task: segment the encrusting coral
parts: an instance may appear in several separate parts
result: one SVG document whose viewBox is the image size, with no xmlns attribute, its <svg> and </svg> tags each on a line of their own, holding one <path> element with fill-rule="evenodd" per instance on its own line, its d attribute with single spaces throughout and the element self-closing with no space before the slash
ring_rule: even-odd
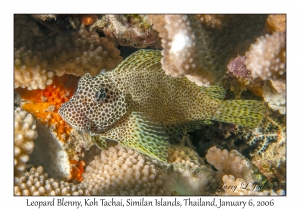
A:
<svg viewBox="0 0 300 210">
<path fill-rule="evenodd" d="M 113 42 L 117 45 L 126 46 L 130 46 L 138 48 L 143 48 L 151 46 L 152 47 L 160 47 L 160 40 L 157 31 L 153 30 L 152 25 L 148 20 L 147 15 L 129 15 L 131 14 L 123 15 L 110 15 L 112 14 L 103 16 L 101 19 L 96 20 L 94 24 L 89 27 L 90 30 L 99 30 L 103 32 L 109 40 Z"/>
<path fill-rule="evenodd" d="M 14 173 L 15 179 L 16 179 L 20 178 L 23 174 L 25 170 L 27 161 L 29 160 L 29 154 L 33 152 L 34 146 L 34 141 L 37 137 L 36 124 L 34 119 L 31 114 L 27 113 L 26 111 L 22 110 L 18 107 L 14 112 L 14 167 Z"/>
</svg>

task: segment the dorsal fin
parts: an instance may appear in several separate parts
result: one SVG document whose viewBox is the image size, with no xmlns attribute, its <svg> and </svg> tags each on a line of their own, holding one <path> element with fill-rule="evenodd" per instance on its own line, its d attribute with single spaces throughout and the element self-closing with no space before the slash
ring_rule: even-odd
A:
<svg viewBox="0 0 300 210">
<path fill-rule="evenodd" d="M 161 51 L 157 50 L 155 50 L 141 49 L 131 55 L 120 63 L 114 70 L 115 71 L 121 71 L 119 72 L 128 71 L 138 71 L 151 68 L 151 66 L 160 64 L 161 62 L 162 54 L 161 56 Z"/>
<path fill-rule="evenodd" d="M 214 99 L 223 100 L 225 98 L 226 92 L 224 88 L 220 86 L 212 86 L 208 87 L 202 87 L 202 91 L 212 98 Z"/>
</svg>

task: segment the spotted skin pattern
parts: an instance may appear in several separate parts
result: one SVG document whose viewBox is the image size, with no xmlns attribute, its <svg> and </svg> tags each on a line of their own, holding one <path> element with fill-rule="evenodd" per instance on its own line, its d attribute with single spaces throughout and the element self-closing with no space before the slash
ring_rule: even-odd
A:
<svg viewBox="0 0 300 210">
<path fill-rule="evenodd" d="M 202 123 L 208 123 L 212 120 L 234 123 L 250 127 L 256 127 L 262 119 L 264 107 L 263 103 L 259 101 L 239 100 L 224 101 L 225 91 L 222 87 L 213 86 L 207 88 L 198 86 L 192 82 L 185 78 L 176 78 L 166 75 L 162 69 L 161 64 L 161 52 L 157 50 L 139 50 L 121 63 L 112 71 L 92 77 L 88 74 L 84 75 L 79 81 L 78 88 L 73 97 L 66 103 L 61 106 L 59 113 L 63 118 L 67 122 L 76 129 L 87 132 L 91 135 L 94 142 L 101 148 L 106 148 L 106 139 L 114 140 L 126 147 L 132 148 L 151 157 L 163 161 L 167 161 L 168 145 L 168 139 L 175 131 L 179 133 L 184 130 L 191 131 L 196 128 Z"/>
</svg>

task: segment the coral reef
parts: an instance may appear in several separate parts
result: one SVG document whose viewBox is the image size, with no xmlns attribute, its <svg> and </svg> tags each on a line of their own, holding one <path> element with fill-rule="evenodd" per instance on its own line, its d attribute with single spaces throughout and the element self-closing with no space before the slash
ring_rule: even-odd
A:
<svg viewBox="0 0 300 210">
<path fill-rule="evenodd" d="M 258 138 L 263 140 L 262 147 L 257 149 L 258 152 L 252 154 L 252 161 L 259 169 L 271 182 L 276 183 L 281 187 L 285 189 L 286 181 L 286 127 L 285 125 L 270 117 L 266 117 L 263 123 L 262 129 L 252 138 Z M 273 141 L 269 141 L 270 137 Z"/>
<path fill-rule="evenodd" d="M 286 15 L 284 14 L 271 14 L 273 15 L 269 15 L 267 19 L 267 26 L 266 26 L 268 33 L 279 32 L 285 32 L 286 30 Z"/>
<path fill-rule="evenodd" d="M 258 142 L 258 141 L 262 142 L 261 146 L 257 148 L 254 152 L 254 154 L 260 154 L 267 149 L 268 145 L 272 142 L 276 142 L 278 139 L 280 143 L 285 141 L 285 127 L 269 116 L 266 116 L 261 123 L 257 128 L 251 130 L 245 134 L 245 138 L 249 142 L 247 142 L 250 146 Z"/>
<path fill-rule="evenodd" d="M 55 132 L 59 139 L 65 140 L 70 133 L 71 127 L 61 119 L 57 112 L 60 107 L 63 103 L 67 102 L 76 90 L 78 78 L 74 76 L 64 75 L 66 76 L 60 77 L 55 76 L 52 84 L 47 86 L 44 90 L 39 90 L 29 91 L 26 89 L 20 88 L 16 90 L 20 95 L 23 100 L 21 103 L 21 107 L 25 110 L 31 113 L 39 120 L 43 123 L 48 124 L 53 132 Z"/>
<path fill-rule="evenodd" d="M 285 193 L 282 187 L 286 186 L 281 185 L 265 176 L 253 163 L 246 159 L 239 153 L 235 149 L 230 152 L 224 149 L 222 150 L 214 146 L 209 149 L 206 156 L 207 161 L 211 164 L 218 170 L 216 173 L 216 179 L 218 183 L 222 183 L 222 185 L 218 185 L 222 190 L 217 191 L 217 194 L 222 195 L 284 195 Z M 227 186 L 236 186 L 236 188 L 229 187 Z"/>
<path fill-rule="evenodd" d="M 130 149 L 125 148 L 119 146 L 111 147 L 107 151 L 102 151 L 100 155 L 96 155 L 86 168 L 84 175 L 83 173 L 84 180 L 78 184 L 74 184 L 56 180 L 52 178 L 48 178 L 48 174 L 43 173 L 43 167 L 33 168 L 22 177 L 15 187 L 15 195 L 170 195 L 174 194 L 178 195 L 192 195 L 205 194 L 207 191 L 207 184 L 213 179 L 214 175 L 213 170 L 205 165 L 203 160 L 191 149 L 181 146 L 173 146 L 170 151 L 169 164 L 154 160 Z"/>
<path fill-rule="evenodd" d="M 166 195 L 171 194 L 175 180 L 168 176 L 166 167 L 163 167 L 163 164 L 154 160 L 149 159 L 131 149 L 126 149 L 118 145 L 117 147 L 108 149 L 107 151 L 102 151 L 101 155 L 95 156 L 95 159 L 86 167 L 86 171 L 83 175 L 84 180 L 80 183 L 87 188 L 93 195 Z"/>
<path fill-rule="evenodd" d="M 36 196 L 41 195 L 48 195 L 52 196 L 57 195 L 89 195 L 89 192 L 87 190 L 81 189 L 81 185 L 78 185 L 63 181 L 56 180 L 52 178 L 49 178 L 47 173 L 44 173 L 44 170 L 42 166 L 36 167 L 38 168 L 32 167 L 30 170 L 30 172 L 26 172 L 25 174 L 15 186 L 14 189 L 14 195 L 21 195 L 28 196 L 32 195 Z"/>
<path fill-rule="evenodd" d="M 189 148 L 181 146 L 172 146 L 169 151 L 168 164 L 161 162 L 140 154 L 132 149 L 127 149 L 120 146 L 116 146 L 108 149 L 107 151 L 102 151 L 101 155 L 95 156 L 95 159 L 87 166 L 86 171 L 83 175 L 84 179 L 81 183 L 94 195 L 169 195 L 173 194 L 180 195 L 190 195 L 205 194 L 207 190 L 206 185 L 213 179 L 214 175 L 213 170 L 206 166 L 197 154 Z"/>
<path fill-rule="evenodd" d="M 219 176 L 221 175 L 228 174 L 232 175 L 238 178 L 242 178 L 247 180 L 249 181 L 253 181 L 263 183 L 267 181 L 266 177 L 260 173 L 252 163 L 244 157 L 237 151 L 233 150 L 229 152 L 225 149 L 221 150 L 215 146 L 210 148 L 207 152 L 206 158 L 209 163 L 215 167 L 218 171 Z"/>
<path fill-rule="evenodd" d="M 90 26 L 90 30 L 98 30 L 103 32 L 109 40 L 113 42 L 117 45 L 126 46 L 130 46 L 138 48 L 144 48 L 149 46 L 154 47 L 160 47 L 160 40 L 157 31 L 153 30 L 152 26 L 148 19 L 147 15 L 132 15 L 128 14 L 126 15 L 106 15 L 96 21 Z"/>
<path fill-rule="evenodd" d="M 15 56 L 15 87 L 26 87 L 30 89 L 44 89 L 46 85 L 51 84 L 53 74 L 60 76 L 66 73 L 81 76 L 89 72 L 93 77 L 99 74 L 101 70 L 110 70 L 120 63 L 122 59 L 119 55 L 120 51 L 110 42 L 104 37 L 100 37 L 98 33 L 88 31 L 84 29 L 80 29 L 79 31 L 73 31 L 67 32 L 55 31 L 55 34 L 47 33 L 39 29 L 37 23 L 25 15 L 15 15 L 15 34 L 14 38 Z"/>
<path fill-rule="evenodd" d="M 21 87 L 22 88 L 26 88 L 29 90 L 40 89 L 44 89 L 45 87 L 53 82 L 52 77 L 53 79 L 54 73 L 55 72 L 50 71 L 46 71 L 42 63 L 39 64 L 38 58 L 37 57 L 32 55 L 32 51 L 31 50 L 27 50 L 23 47 L 20 48 L 15 50 L 15 57 L 14 74 L 15 78 L 14 85 L 15 88 Z"/>
<path fill-rule="evenodd" d="M 75 140 L 77 145 L 83 142 L 78 137 L 70 126 L 59 116 L 58 111 L 62 103 L 68 101 L 75 91 L 77 86 L 78 77 L 71 75 L 65 75 L 61 77 L 55 76 L 52 84 L 47 86 L 44 90 L 34 90 L 30 91 L 22 88 L 15 89 L 22 99 L 20 106 L 25 110 L 31 113 L 38 121 L 39 136 L 37 143 L 39 149 L 35 150 L 31 156 L 30 164 L 48 166 L 46 170 L 52 177 L 66 180 L 73 179 L 81 180 L 82 171 L 78 171 L 77 168 L 82 168 L 84 163 L 80 159 L 80 157 L 84 151 L 80 151 L 73 143 Z"/>
<path fill-rule="evenodd" d="M 14 15 L 14 195 L 47 195 L 51 196 L 80 195 L 237 195 L 286 195 L 286 128 L 285 124 L 286 102 L 286 14 L 256 15 L 236 15 L 202 14 L 189 15 L 89 14 L 48 14 L 22 15 Z M 186 77 L 198 85 L 207 87 L 201 88 L 214 96 L 227 102 L 233 100 L 264 100 L 269 107 L 259 126 L 250 128 L 228 123 L 204 120 L 202 125 L 195 126 L 187 124 L 181 127 L 165 128 L 170 136 L 165 161 L 161 161 L 124 146 L 118 142 L 105 139 L 106 149 L 99 149 L 94 144 L 95 138 L 88 133 L 74 129 L 57 113 L 63 103 L 68 102 L 78 88 L 77 83 L 87 73 L 93 78 L 117 67 L 119 78 L 108 82 L 128 83 L 126 90 L 130 93 L 154 86 L 154 81 L 148 75 L 136 90 L 132 84 L 141 80 L 125 80 L 125 66 L 130 75 L 135 74 L 134 70 L 143 65 L 143 70 L 152 72 L 153 68 L 147 67 L 143 63 L 151 64 L 154 60 L 162 64 L 165 73 L 172 77 Z M 140 58 L 119 68 L 121 61 L 135 52 L 139 48 L 153 48 L 163 50 L 157 51 L 158 57 Z M 163 114 L 170 118 L 160 100 L 160 106 L 152 109 L 159 115 Z M 120 135 L 124 136 L 133 133 L 128 126 L 124 126 Z M 154 142 L 158 141 L 156 132 L 149 132 Z M 97 100 L 102 101 L 103 91 L 96 94 Z M 186 106 L 185 94 L 177 100 L 185 100 L 180 106 Z M 147 131 L 156 124 L 146 122 Z M 161 83 L 158 89 L 161 91 L 167 85 Z M 209 87 L 213 85 L 220 85 L 225 88 Z M 187 96 L 188 89 L 184 87 L 183 91 Z M 157 100 L 156 94 L 150 99 Z M 179 91 L 179 85 L 173 89 Z M 139 122 L 145 118 L 136 118 Z M 179 116 L 187 113 L 179 112 Z M 192 116 L 200 114 L 196 111 Z M 155 151 L 160 149 L 154 146 Z"/>
<path fill-rule="evenodd" d="M 266 16 L 262 15 L 245 15 L 225 16 L 213 15 L 209 16 L 183 15 L 149 15 L 149 19 L 153 24 L 153 28 L 157 30 L 162 40 L 163 53 L 162 65 L 167 74 L 174 76 L 186 76 L 191 80 L 195 82 L 199 85 L 209 85 L 219 83 L 226 71 L 226 66 L 229 60 L 234 56 L 244 53 L 257 36 L 262 35 L 265 22 Z M 218 27 L 215 25 L 223 25 Z"/>
<path fill-rule="evenodd" d="M 250 70 L 254 79 L 259 78 L 265 81 L 269 81 L 264 84 L 263 92 L 263 96 L 266 102 L 268 102 L 270 108 L 277 110 L 282 114 L 285 114 L 285 108 L 286 100 L 285 102 L 286 82 L 286 34 L 283 32 L 276 32 L 271 35 L 268 34 L 257 39 L 255 43 L 251 45 L 250 49 L 244 54 L 247 58 L 245 61 L 246 68 Z"/>
<path fill-rule="evenodd" d="M 16 108 L 14 112 L 14 172 L 15 180 L 16 180 L 22 176 L 25 170 L 27 161 L 29 160 L 29 154 L 33 152 L 34 146 L 34 142 L 33 140 L 37 138 L 36 124 L 34 119 L 33 119 L 32 115 L 23 110 L 20 109 L 20 108 Z"/>
<path fill-rule="evenodd" d="M 258 38 L 256 42 L 252 44 L 248 52 L 245 53 L 246 59 L 245 63 L 246 67 L 250 70 L 254 79 L 258 77 L 264 80 L 276 81 L 280 81 L 285 82 L 286 80 L 286 37 L 285 33 L 276 32 L 271 35 L 268 35 Z M 284 93 L 286 91 L 281 89 L 280 93 Z"/>
</svg>

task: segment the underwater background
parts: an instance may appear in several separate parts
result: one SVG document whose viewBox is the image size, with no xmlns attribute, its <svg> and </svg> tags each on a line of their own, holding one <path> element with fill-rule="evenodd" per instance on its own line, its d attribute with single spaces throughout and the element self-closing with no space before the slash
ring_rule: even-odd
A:
<svg viewBox="0 0 300 210">
<path fill-rule="evenodd" d="M 106 15 L 20 15 L 14 15 L 14 147 L 14 165 L 15 195 L 285 195 L 286 185 L 286 15 L 280 15 Z M 163 161 L 139 151 L 128 143 L 127 147 L 115 141 L 106 141 L 105 149 L 100 151 L 102 140 L 97 142 L 91 134 L 84 129 L 74 129 L 59 112 L 60 108 L 74 96 L 79 89 L 78 81 L 82 81 L 87 72 L 92 79 L 99 75 L 111 74 L 122 66 L 135 78 L 139 78 L 138 72 L 133 71 L 134 67 L 147 70 L 149 84 L 120 77 L 120 84 L 132 84 L 133 90 L 140 88 L 144 90 L 157 88 L 150 79 L 156 67 L 145 61 L 144 54 L 136 56 L 135 62 L 127 62 L 134 53 L 139 53 L 141 49 L 161 51 L 157 64 L 169 77 L 181 79 L 188 83 L 208 91 L 210 96 L 226 101 L 235 100 L 255 100 L 265 104 L 266 111 L 258 125 L 249 127 L 227 122 L 223 117 L 236 112 L 225 112 L 218 118 L 205 121 L 189 130 L 189 126 L 183 125 L 171 127 L 167 132 L 168 136 L 174 136 L 164 148 L 166 157 Z M 181 106 L 194 113 L 193 98 L 182 97 L 179 101 Z M 131 129 L 133 124 L 126 125 L 119 135 L 131 134 L 136 131 Z M 195 115 L 212 112 L 212 107 L 203 106 L 202 112 L 198 110 Z M 181 86 L 176 86 L 172 90 L 190 93 Z M 96 100 L 102 101 L 103 93 L 107 97 L 109 91 L 101 92 Z M 158 80 L 160 90 L 170 85 Z M 217 90 L 211 87 L 223 86 L 224 92 Z M 246 182 L 248 187 L 240 187 L 233 189 L 227 186 L 245 186 Z M 81 121 L 80 111 L 74 118 Z M 158 104 L 163 105 L 162 100 L 156 100 Z M 245 113 L 256 115 L 247 109 Z M 141 129 L 142 135 L 148 131 Z M 155 151 L 155 146 L 151 146 L 151 151 Z M 89 102 L 84 97 L 84 104 Z M 154 135 L 153 142 L 157 141 Z"/>
</svg>

